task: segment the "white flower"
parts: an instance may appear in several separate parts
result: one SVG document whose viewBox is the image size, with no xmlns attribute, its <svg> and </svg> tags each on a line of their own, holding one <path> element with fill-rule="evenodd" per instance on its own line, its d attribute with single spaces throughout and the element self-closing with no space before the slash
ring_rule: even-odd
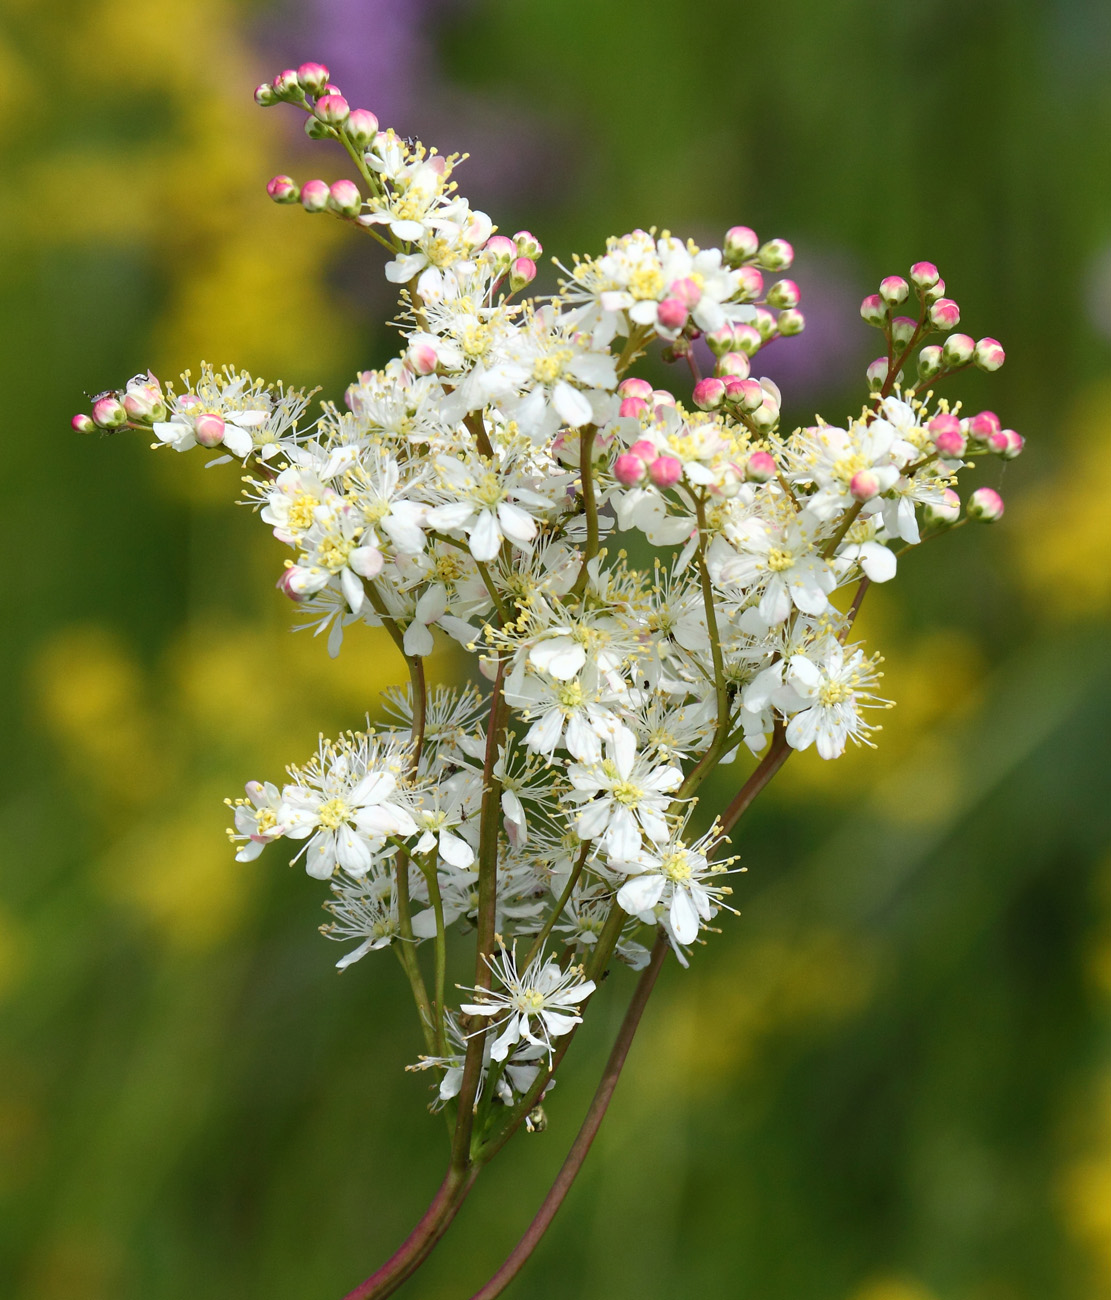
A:
<svg viewBox="0 0 1111 1300">
<path fill-rule="evenodd" d="M 847 653 L 831 636 L 804 654 L 792 655 L 788 662 L 784 683 L 798 696 L 794 707 L 784 703 L 783 707 L 794 714 L 786 728 L 786 741 L 793 749 L 804 750 L 814 743 L 822 759 L 833 759 L 843 754 L 848 739 L 868 744 L 867 737 L 874 728 L 865 722 L 859 710 L 867 705 L 889 707 L 888 702 L 875 697 L 871 690 L 879 676 L 874 663 L 856 648 Z"/>
<path fill-rule="evenodd" d="M 284 834 L 278 815 L 281 797 L 277 787 L 271 783 L 252 781 L 246 785 L 247 800 L 237 800 L 234 805 L 227 801 L 234 809 L 235 831 L 228 831 L 232 841 L 246 840 L 245 844 L 236 853 L 236 860 L 240 862 L 252 861 L 261 854 L 266 845 Z"/>
<path fill-rule="evenodd" d="M 592 765 L 569 764 L 568 775 L 580 805 L 576 820 L 577 831 L 584 840 L 600 839 L 604 851 L 612 858 L 631 859 L 641 848 L 643 831 L 654 844 L 664 842 L 670 833 L 664 813 L 671 801 L 668 795 L 682 783 L 682 770 L 636 755 L 636 736 L 624 726 L 606 744 L 607 755 L 601 763 Z"/>
<path fill-rule="evenodd" d="M 677 943 L 687 945 L 696 939 L 702 923 L 711 920 L 716 913 L 723 889 L 708 882 L 723 871 L 723 867 L 710 865 L 705 853 L 676 841 L 655 853 L 641 851 L 625 860 L 609 859 L 609 869 L 629 876 L 618 892 L 617 901 L 624 910 L 649 924 L 661 919 Z"/>
</svg>

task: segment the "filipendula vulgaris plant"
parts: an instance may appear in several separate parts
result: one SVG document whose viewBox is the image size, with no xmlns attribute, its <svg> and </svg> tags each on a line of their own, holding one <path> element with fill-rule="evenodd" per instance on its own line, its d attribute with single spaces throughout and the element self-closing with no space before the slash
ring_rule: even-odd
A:
<svg viewBox="0 0 1111 1300">
<path fill-rule="evenodd" d="M 307 422 L 308 395 L 207 366 L 179 393 L 147 373 L 98 398 L 74 428 L 153 431 L 156 447 L 207 448 L 248 470 L 246 496 L 289 553 L 277 584 L 336 656 L 352 624 L 386 628 L 409 680 L 385 696 L 392 723 L 326 741 L 282 783 L 251 781 L 233 807 L 238 861 L 249 863 L 282 838 L 327 891 L 325 935 L 345 946 L 338 968 L 392 950 L 412 989 L 423 1053 L 411 1069 L 430 1071 L 451 1138 L 445 1181 L 408 1239 L 348 1300 L 388 1296 L 434 1248 L 482 1169 L 520 1128 L 543 1128 L 545 1096 L 607 969 L 619 960 L 641 973 L 588 1115 L 538 1216 L 479 1298 L 498 1296 L 528 1257 L 568 1191 L 602 1119 L 648 997 L 669 954 L 683 967 L 730 898 L 729 834 L 790 753 L 813 746 L 829 761 L 874 732 L 880 660 L 851 638 L 868 587 L 894 579 L 901 554 L 970 520 L 997 521 L 1004 507 L 996 490 L 980 486 L 962 502 L 955 487 L 971 456 L 1016 457 L 1024 440 L 988 411 L 965 417 L 933 388 L 969 365 L 992 372 L 1005 360 L 1000 343 L 955 332 L 960 312 L 931 262 L 885 278 L 861 309 L 887 346 L 867 372 L 869 396 L 859 416 L 782 433 L 777 386 L 750 376 L 751 360 L 770 340 L 803 330 L 796 283 L 765 278 L 791 266 L 792 246 L 737 225 L 714 250 L 653 230 L 609 239 L 602 255 L 573 259 L 554 298 L 525 298 L 542 246 L 527 230 L 506 238 L 456 190 L 454 157 L 382 130 L 372 112 L 350 108 L 322 65 L 307 63 L 257 88 L 259 105 L 285 103 L 305 112 L 307 135 L 345 148 L 359 180 L 270 180 L 270 198 L 347 221 L 387 249 L 386 278 L 400 290 L 402 354 L 348 387 L 345 411 L 329 404 Z M 475 658 L 475 687 L 432 686 L 425 677 L 436 628 Z M 631 370 L 657 340 L 691 371 L 690 395 L 655 389 Z M 706 775 L 736 763 L 736 794 L 706 828 L 694 811 Z M 473 983 L 458 994 L 447 981 L 449 936 L 473 946 Z M 659 553 L 651 570 L 637 569 L 615 539 L 622 534 Z M 701 378 L 692 345 L 702 335 L 717 361 Z"/>
</svg>

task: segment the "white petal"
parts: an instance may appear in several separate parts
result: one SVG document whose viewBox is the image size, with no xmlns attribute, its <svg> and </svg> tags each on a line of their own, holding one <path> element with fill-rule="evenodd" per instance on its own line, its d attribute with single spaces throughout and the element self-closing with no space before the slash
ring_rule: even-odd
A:
<svg viewBox="0 0 1111 1300">
<path fill-rule="evenodd" d="M 495 559 L 499 551 L 502 539 L 502 535 L 494 512 L 488 509 L 480 512 L 476 521 L 469 533 L 470 550 L 474 559 L 480 562 L 487 562 Z"/>
<path fill-rule="evenodd" d="M 592 409 L 590 403 L 582 392 L 574 388 L 564 380 L 559 380 L 555 385 L 552 392 L 552 404 L 563 421 L 573 428 L 578 428 L 590 422 L 592 417 Z"/>
</svg>

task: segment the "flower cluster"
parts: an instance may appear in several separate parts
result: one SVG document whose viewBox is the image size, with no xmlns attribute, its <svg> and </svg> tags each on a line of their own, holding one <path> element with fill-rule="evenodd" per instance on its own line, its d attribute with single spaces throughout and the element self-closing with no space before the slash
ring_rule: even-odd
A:
<svg viewBox="0 0 1111 1300">
<path fill-rule="evenodd" d="M 328 403 L 307 422 L 308 396 L 206 368 L 178 394 L 147 374 L 98 399 L 76 429 L 149 428 L 158 446 L 219 448 L 249 469 L 247 498 L 288 553 L 277 584 L 336 652 L 353 624 L 386 628 L 410 676 L 408 690 L 390 695 L 391 722 L 327 742 L 281 786 L 253 781 L 233 808 L 238 860 L 251 861 L 278 839 L 298 841 L 296 860 L 330 888 L 326 935 L 346 945 L 339 967 L 392 947 L 410 978 L 428 1050 L 419 1067 L 440 1070 L 439 1104 L 493 1099 L 531 1109 L 610 957 L 643 967 L 652 931 L 663 931 L 683 963 L 728 902 L 722 844 L 749 797 L 792 749 L 836 759 L 850 742 L 870 744 L 882 698 L 878 657 L 851 639 L 864 591 L 895 578 L 900 555 L 970 519 L 998 519 L 1003 501 L 983 486 L 961 503 L 957 482 L 975 457 L 1018 455 L 1023 440 L 989 411 L 971 415 L 923 387 L 969 365 L 995 370 L 1004 357 L 998 342 L 954 334 L 918 353 L 919 381 L 903 385 L 906 358 L 935 331 L 951 331 L 960 314 L 930 263 L 885 280 L 861 311 L 884 332 L 887 353 L 869 368 L 870 397 L 853 418 L 782 431 L 779 389 L 752 375 L 752 359 L 768 341 L 803 329 L 797 284 L 764 278 L 791 265 L 791 245 L 734 226 L 715 250 L 642 229 L 609 241 L 601 256 L 575 258 L 553 297 L 521 300 L 542 249 L 527 230 L 506 238 L 456 191 L 455 164 L 351 109 L 322 66 L 309 63 L 258 89 L 259 103 L 287 102 L 305 111 L 309 136 L 341 143 L 359 173 L 359 181 L 270 181 L 271 197 L 343 219 L 387 246 L 386 278 L 400 286 L 402 349 L 386 366 L 357 376 L 342 408 Z M 476 657 L 475 688 L 429 688 L 423 666 L 440 632 Z M 710 770 L 750 766 L 761 761 L 734 803 L 707 827 L 694 798 Z M 452 1009 L 445 980 L 447 935 L 477 934 L 476 982 Z M 696 372 L 688 393 L 658 388 L 630 372 L 655 342 Z M 714 373 L 699 375 L 695 340 L 709 344 Z M 430 986 L 420 949 L 432 949 Z"/>
</svg>

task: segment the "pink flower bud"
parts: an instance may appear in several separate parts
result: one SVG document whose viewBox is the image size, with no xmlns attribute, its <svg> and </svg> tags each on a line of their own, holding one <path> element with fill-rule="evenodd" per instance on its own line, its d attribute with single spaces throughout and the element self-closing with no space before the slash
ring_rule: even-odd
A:
<svg viewBox="0 0 1111 1300">
<path fill-rule="evenodd" d="M 194 421 L 194 435 L 198 443 L 208 448 L 212 448 L 223 442 L 225 431 L 225 421 L 221 415 L 213 413 L 204 413 L 196 417 Z"/>
<path fill-rule="evenodd" d="M 919 352 L 917 363 L 918 374 L 921 379 L 927 380 L 937 375 L 943 367 L 943 349 L 938 345 L 928 345 Z"/>
<path fill-rule="evenodd" d="M 1025 438 L 1013 430 L 1004 430 L 1003 433 L 1007 440 L 1007 447 L 998 453 L 1002 459 L 1008 460 L 1017 458 L 1023 451 L 1025 444 Z"/>
<path fill-rule="evenodd" d="M 646 464 L 650 464 L 658 458 L 659 452 L 653 443 L 646 439 L 639 439 L 630 446 L 629 452 L 637 457 Z"/>
<path fill-rule="evenodd" d="M 638 397 L 628 397 L 621 400 L 619 408 L 619 416 L 623 418 L 634 418 L 639 419 L 648 409 L 646 401 Z"/>
<path fill-rule="evenodd" d="M 278 102 L 278 97 L 275 93 L 273 86 L 269 83 L 264 82 L 257 86 L 254 93 L 254 98 L 257 105 L 264 107 L 272 106 Z"/>
<path fill-rule="evenodd" d="M 891 328 L 892 338 L 895 344 L 900 347 L 904 347 L 909 343 L 917 328 L 918 322 L 911 318 L 903 316 L 893 318 Z"/>
<path fill-rule="evenodd" d="M 872 471 L 862 470 L 854 474 L 849 484 L 850 493 L 856 501 L 863 503 L 872 500 L 880 493 L 880 483 L 878 478 Z"/>
<path fill-rule="evenodd" d="M 879 294 L 870 294 L 863 299 L 860 308 L 860 315 L 867 324 L 880 327 L 885 321 L 887 314 L 887 308 Z"/>
<path fill-rule="evenodd" d="M 503 270 L 508 270 L 510 264 L 518 255 L 517 247 L 514 241 L 505 236 L 495 234 L 486 241 L 483 250 L 485 256 Z"/>
<path fill-rule="evenodd" d="M 961 505 L 959 495 L 953 489 L 943 489 L 943 501 L 939 503 L 929 502 L 924 507 L 923 514 L 926 523 L 932 526 L 948 526 L 955 522 L 959 517 Z"/>
<path fill-rule="evenodd" d="M 729 324 L 725 324 L 714 330 L 705 333 L 706 342 L 716 357 L 720 357 L 731 350 L 733 346 L 733 327 Z"/>
<path fill-rule="evenodd" d="M 769 306 L 777 308 L 794 308 L 798 306 L 800 299 L 800 291 L 797 283 L 789 279 L 783 279 L 773 284 L 768 292 L 766 300 Z"/>
<path fill-rule="evenodd" d="M 90 416 L 86 414 L 77 414 L 71 418 L 71 428 L 76 432 L 82 434 L 91 434 L 96 430 L 97 426 Z"/>
<path fill-rule="evenodd" d="M 667 330 L 680 330 L 686 325 L 688 318 L 688 311 L 686 305 L 680 300 L 676 298 L 667 298 L 658 304 L 657 317 L 660 326 Z"/>
<path fill-rule="evenodd" d="M 763 405 L 766 393 L 758 380 L 749 378 L 736 381 L 735 395 L 733 399 L 745 412 L 752 412 L 758 409 Z"/>
<path fill-rule="evenodd" d="M 960 421 L 953 415 L 942 413 L 935 416 L 927 426 L 938 454 L 944 459 L 953 460 L 962 458 L 967 448 L 967 438 L 961 427 Z"/>
<path fill-rule="evenodd" d="M 776 323 L 777 332 L 783 337 L 790 337 L 803 332 L 805 325 L 805 318 L 803 313 L 795 307 L 780 311 Z"/>
<path fill-rule="evenodd" d="M 981 369 L 988 372 L 996 371 L 1004 364 L 1005 358 L 1004 350 L 998 341 L 989 337 L 981 338 L 976 344 L 973 356 L 974 364 Z"/>
<path fill-rule="evenodd" d="M 755 315 L 755 327 L 763 343 L 767 342 L 777 334 L 777 321 L 774 315 L 763 308 L 757 308 Z"/>
<path fill-rule="evenodd" d="M 935 443 L 938 435 L 952 432 L 961 434 L 961 421 L 954 415 L 947 412 L 939 412 L 927 423 L 927 431 L 933 436 Z"/>
<path fill-rule="evenodd" d="M 945 362 L 951 366 L 965 366 L 972 358 L 975 347 L 975 342 L 970 336 L 958 333 L 950 335 L 945 341 L 943 347 L 943 355 Z"/>
<path fill-rule="evenodd" d="M 345 133 L 352 144 L 359 148 L 365 148 L 372 144 L 378 132 L 379 123 L 374 113 L 364 109 L 357 109 L 350 112 L 345 124 Z"/>
<path fill-rule="evenodd" d="M 867 368 L 866 377 L 870 389 L 875 390 L 881 388 L 887 379 L 889 368 L 888 358 L 884 357 L 876 358 Z"/>
<path fill-rule="evenodd" d="M 338 133 L 336 129 L 326 124 L 316 117 L 310 114 L 304 121 L 304 132 L 309 139 L 316 141 L 332 139 L 336 138 Z"/>
<path fill-rule="evenodd" d="M 301 188 L 300 201 L 305 211 L 314 213 L 322 211 L 326 208 L 330 194 L 330 188 L 326 182 L 320 179 L 314 179 L 305 183 Z"/>
<path fill-rule="evenodd" d="M 725 402 L 730 403 L 736 403 L 742 401 L 745 389 L 742 387 L 744 380 L 739 376 L 728 375 L 723 377 L 725 392 Z"/>
<path fill-rule="evenodd" d="M 946 286 L 945 281 L 939 277 L 935 284 L 925 290 L 924 295 L 926 301 L 931 302 L 935 301 L 945 296 Z"/>
<path fill-rule="evenodd" d="M 750 482 L 764 483 L 769 481 L 777 475 L 777 469 L 775 461 L 771 454 L 765 451 L 756 451 L 749 456 L 745 465 L 745 476 Z"/>
<path fill-rule="evenodd" d="M 761 296 L 764 286 L 764 278 L 760 270 L 753 266 L 742 266 L 736 273 L 738 285 L 737 297 L 742 299 L 755 300 Z"/>
<path fill-rule="evenodd" d="M 630 377 L 625 379 L 618 385 L 617 392 L 620 397 L 636 397 L 646 401 L 652 396 L 652 385 L 644 379 L 636 377 Z"/>
<path fill-rule="evenodd" d="M 751 228 L 744 226 L 734 226 L 727 231 L 723 243 L 723 252 L 727 261 L 732 263 L 736 263 L 755 255 L 759 247 L 759 241 L 757 235 Z"/>
<path fill-rule="evenodd" d="M 647 469 L 652 482 L 659 488 L 666 489 L 675 485 L 680 479 L 682 475 L 682 462 L 675 457 L 668 455 L 661 455 L 656 458 Z"/>
<path fill-rule="evenodd" d="M 297 202 L 300 197 L 300 190 L 292 178 L 286 175 L 277 175 L 268 182 L 266 188 L 268 194 L 274 202 L 284 204 Z"/>
<path fill-rule="evenodd" d="M 1000 419 L 994 412 L 985 410 L 969 418 L 966 425 L 966 429 L 969 436 L 980 441 L 985 442 L 991 435 L 1000 431 L 1002 427 Z"/>
<path fill-rule="evenodd" d="M 286 69 L 278 74 L 274 79 L 272 86 L 275 97 L 281 100 L 294 101 L 304 99 L 296 69 Z"/>
<path fill-rule="evenodd" d="M 148 383 L 130 383 L 121 401 L 130 420 L 140 423 L 151 423 L 165 419 L 167 412 L 164 398 L 158 382 L 152 378 Z"/>
<path fill-rule="evenodd" d="M 727 389 L 721 378 L 709 377 L 701 380 L 696 384 L 693 390 L 693 403 L 702 410 L 707 411 L 719 408 L 722 404 Z"/>
<path fill-rule="evenodd" d="M 516 245 L 518 256 L 527 257 L 534 261 L 542 255 L 543 248 L 539 240 L 530 232 L 526 230 L 515 232 L 513 239 Z"/>
<path fill-rule="evenodd" d="M 900 276 L 893 275 L 886 277 L 881 281 L 879 291 L 881 299 L 889 306 L 898 305 L 905 301 L 909 293 L 909 286 L 907 281 Z"/>
<path fill-rule="evenodd" d="M 536 263 L 531 259 L 523 256 L 515 259 L 510 265 L 510 286 L 512 292 L 517 292 L 529 285 L 535 279 L 537 272 Z"/>
<path fill-rule="evenodd" d="M 980 487 L 973 492 L 967 504 L 966 513 L 970 519 L 986 522 L 994 522 L 1001 518 L 1004 512 L 1004 503 L 999 493 L 990 487 Z"/>
<path fill-rule="evenodd" d="M 327 207 L 338 214 L 351 217 L 358 215 L 362 207 L 362 196 L 357 186 L 353 181 L 346 179 L 341 179 L 331 185 L 327 202 Z"/>
<path fill-rule="evenodd" d="M 788 241 L 781 239 L 773 239 L 762 246 L 759 251 L 759 262 L 764 269 L 772 271 L 784 270 L 790 267 L 794 259 L 794 248 Z"/>
<path fill-rule="evenodd" d="M 734 339 L 734 347 L 750 357 L 754 355 L 761 348 L 763 341 L 759 331 L 751 324 L 734 325 L 733 335 Z"/>
<path fill-rule="evenodd" d="M 434 347 L 426 343 L 411 343 L 406 354 L 409 367 L 417 375 L 429 375 L 436 371 L 438 364 L 438 357 Z"/>
<path fill-rule="evenodd" d="M 675 396 L 669 390 L 655 389 L 651 395 L 651 404 L 655 409 L 662 406 L 672 408 L 676 407 L 677 403 Z"/>
<path fill-rule="evenodd" d="M 95 399 L 92 408 L 92 419 L 97 426 L 103 429 L 114 429 L 122 427 L 127 421 L 126 411 L 122 404 L 114 393 L 109 393 Z"/>
<path fill-rule="evenodd" d="M 670 286 L 668 292 L 668 297 L 678 299 L 689 310 L 693 310 L 701 300 L 702 292 L 698 284 L 691 277 L 674 280 Z"/>
<path fill-rule="evenodd" d="M 910 269 L 910 279 L 915 286 L 921 289 L 928 289 L 936 285 L 940 277 L 936 265 L 931 262 L 916 262 Z"/>
<path fill-rule="evenodd" d="M 324 124 L 335 127 L 343 125 L 347 120 L 350 114 L 350 108 L 348 102 L 341 94 L 325 94 L 316 100 L 313 109 L 314 115 Z"/>
<path fill-rule="evenodd" d="M 748 378 L 751 372 L 751 365 L 748 357 L 744 352 L 728 351 L 718 357 L 715 367 L 715 373 L 720 376 L 741 379 Z"/>
<path fill-rule="evenodd" d="M 311 94 L 316 95 L 322 93 L 330 80 L 330 73 L 326 66 L 312 62 L 306 62 L 297 68 L 296 77 L 298 82 L 302 89 Z"/>
<path fill-rule="evenodd" d="M 294 602 L 301 602 L 305 597 L 303 582 L 304 570 L 297 565 L 290 565 L 279 577 L 276 584 L 277 589 Z"/>
<path fill-rule="evenodd" d="M 648 468 L 641 458 L 630 452 L 626 452 L 617 456 L 614 462 L 613 471 L 615 479 L 625 487 L 637 486 L 646 480 L 648 473 Z"/>
<path fill-rule="evenodd" d="M 951 330 L 960 322 L 960 312 L 958 304 L 952 299 L 942 297 L 933 302 L 929 309 L 928 318 L 931 324 L 942 330 Z"/>
</svg>

